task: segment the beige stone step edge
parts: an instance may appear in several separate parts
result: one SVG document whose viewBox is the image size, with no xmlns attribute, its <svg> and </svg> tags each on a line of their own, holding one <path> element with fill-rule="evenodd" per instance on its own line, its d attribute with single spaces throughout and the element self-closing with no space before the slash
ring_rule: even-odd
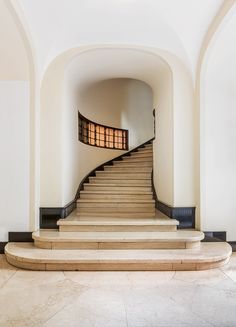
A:
<svg viewBox="0 0 236 327">
<path fill-rule="evenodd" d="M 126 168 L 119 167 L 112 165 L 110 166 L 104 166 L 104 171 L 102 172 L 122 172 L 127 173 L 131 172 L 136 173 L 150 173 L 152 171 L 152 167 L 124 167 Z"/>
<path fill-rule="evenodd" d="M 47 249 L 70 249 L 68 250 L 77 249 L 155 249 L 185 249 L 198 247 L 200 246 L 200 242 L 204 237 L 203 232 L 193 231 L 161 232 L 65 232 L 38 230 L 40 231 L 33 232 L 32 236 L 36 247 Z"/>
<path fill-rule="evenodd" d="M 119 219 L 119 218 L 114 219 L 113 217 L 104 217 L 104 220 L 100 219 L 98 220 L 94 220 L 94 217 L 87 217 L 86 220 L 79 220 L 79 219 L 74 213 L 72 217 L 68 216 L 68 217 L 64 219 L 60 219 L 57 221 L 57 225 L 94 225 L 94 224 L 98 225 L 123 226 L 156 226 L 156 225 L 161 226 L 178 226 L 180 222 L 175 219 L 167 218 L 168 219 L 158 218 L 144 218 L 143 221 L 140 217 L 137 221 L 136 219 L 127 217 L 128 218 L 123 218 Z"/>
<path fill-rule="evenodd" d="M 72 224 L 58 224 L 60 233 L 61 232 L 92 232 L 90 231 L 96 232 L 100 231 L 101 232 L 138 232 L 145 231 L 149 232 L 154 231 L 162 232 L 164 231 L 169 232 L 173 232 L 177 230 L 177 226 L 175 225 L 144 225 L 146 224 L 138 225 L 140 224 L 132 225 L 118 225 L 98 224 L 95 223 L 91 224 L 76 224 L 70 223 Z"/>
<path fill-rule="evenodd" d="M 104 232 L 75 232 L 61 233 L 56 230 L 38 230 L 32 233 L 32 238 L 35 240 L 53 242 L 63 242 L 61 241 L 76 242 L 80 241 L 87 242 L 95 241 L 98 242 L 109 242 L 113 241 L 124 242 L 136 242 L 140 241 L 149 243 L 155 241 L 166 243 L 179 241 L 184 242 L 191 242 L 200 241 L 204 239 L 204 233 L 200 231 L 190 230 L 179 230 L 176 232 L 112 232 L 108 233 Z"/>
<path fill-rule="evenodd" d="M 138 200 L 132 199 L 95 199 L 82 199 L 80 198 L 75 202 L 80 203 L 90 203 L 88 204 L 95 203 L 103 203 L 105 204 L 110 203 L 114 203 L 121 204 L 119 203 L 125 204 L 129 204 L 133 205 L 133 204 L 137 205 L 146 204 L 155 204 L 155 200 L 151 199 L 136 199 Z"/>
<path fill-rule="evenodd" d="M 136 191 L 138 190 L 130 191 L 122 191 L 108 190 L 110 191 L 100 190 L 96 191 L 92 190 L 91 191 L 87 190 L 83 190 L 79 193 L 86 194 L 94 194 L 115 195 L 146 195 L 150 195 L 154 194 L 150 191 Z"/>
<path fill-rule="evenodd" d="M 94 184 L 88 183 L 84 183 L 84 186 L 87 187 L 92 185 L 94 188 L 94 186 L 99 187 L 116 187 L 116 188 L 118 187 L 123 189 L 128 188 L 133 188 L 131 189 L 136 188 L 137 190 L 137 188 L 141 189 L 146 188 L 150 188 L 150 186 L 146 184 L 135 184 L 134 186 L 127 183 L 127 184 L 124 183 L 120 185 L 121 184 L 113 183 L 98 183 Z"/>
<path fill-rule="evenodd" d="M 65 250 L 59 250 L 55 251 L 35 248 L 34 243 L 8 243 L 5 248 L 6 257 L 8 262 L 16 267 L 30 270 L 67 271 L 177 271 L 200 270 L 206 270 L 220 267 L 224 265 L 228 262 L 232 252 L 231 246 L 225 242 L 210 242 L 208 243 L 201 243 L 201 247 L 196 249 L 178 250 L 128 250 L 124 251 L 114 250 L 75 250 L 71 251 Z"/>
<path fill-rule="evenodd" d="M 125 217 L 121 218 L 107 217 L 102 217 L 102 216 L 98 218 L 93 216 L 89 217 L 80 217 L 77 215 L 75 210 L 73 213 L 66 218 L 58 220 L 57 225 L 59 226 L 59 230 L 63 232 L 70 231 L 115 231 L 119 232 L 127 231 L 132 232 L 139 231 L 137 232 L 146 231 L 176 231 L 177 227 L 180 222 L 175 219 L 171 219 L 167 217 L 161 217 L 155 216 L 154 218 L 134 217 L 136 218 Z"/>
<path fill-rule="evenodd" d="M 128 194 L 91 194 L 81 193 L 80 195 L 80 199 L 85 199 L 87 200 L 92 199 L 90 200 L 103 199 L 113 199 L 114 201 L 119 200 L 125 199 L 127 200 L 129 199 L 137 201 L 140 199 L 141 200 L 151 200 L 153 197 L 153 195 L 147 194 L 134 194 L 136 195 Z"/>
<path fill-rule="evenodd" d="M 114 249 L 121 250 L 134 249 L 138 250 L 151 249 L 189 249 L 196 248 L 200 246 L 200 241 L 192 242 L 180 242 L 182 241 L 176 242 L 139 242 L 141 241 L 135 242 L 136 241 L 130 242 L 91 242 L 93 241 L 87 242 L 80 241 L 74 242 L 70 242 L 66 241 L 62 242 L 57 242 L 41 241 L 35 240 L 34 244 L 36 247 L 44 249 L 60 250 L 64 249 L 71 250 L 84 249 L 97 250 L 95 249 L 108 250 Z M 69 233 L 68 231 L 64 233 Z"/>
<path fill-rule="evenodd" d="M 74 211 L 76 211 L 76 215 L 79 217 L 83 217 L 84 218 L 93 216 L 94 218 L 109 217 L 112 215 L 114 219 L 115 218 L 128 218 L 126 217 L 133 218 L 137 218 L 135 219 L 144 218 L 154 218 L 155 216 L 155 210 L 147 212 L 126 212 L 128 211 L 120 212 L 103 212 L 94 211 L 96 212 L 80 212 L 80 210 L 78 208 Z"/>
</svg>

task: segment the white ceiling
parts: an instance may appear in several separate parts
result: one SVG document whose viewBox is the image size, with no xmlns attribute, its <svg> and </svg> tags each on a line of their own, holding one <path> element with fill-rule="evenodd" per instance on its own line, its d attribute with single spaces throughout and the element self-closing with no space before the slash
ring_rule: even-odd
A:
<svg viewBox="0 0 236 327">
<path fill-rule="evenodd" d="M 33 0 L 18 0 L 24 12 L 34 40 L 40 69 L 44 69 L 52 59 L 60 53 L 70 48 L 90 44 L 126 44 L 150 46 L 160 48 L 168 51 L 185 61 L 189 66 L 190 70 L 194 72 L 201 43 L 210 23 L 222 4 L 224 0 Z"/>
</svg>

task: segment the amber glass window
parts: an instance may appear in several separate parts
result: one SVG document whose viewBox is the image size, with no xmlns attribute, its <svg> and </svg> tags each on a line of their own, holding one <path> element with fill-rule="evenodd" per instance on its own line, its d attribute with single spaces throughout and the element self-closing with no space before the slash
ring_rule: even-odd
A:
<svg viewBox="0 0 236 327">
<path fill-rule="evenodd" d="M 83 143 L 93 146 L 112 149 L 124 150 L 128 150 L 128 130 L 120 129 L 112 127 L 99 124 L 89 120 L 83 116 L 79 112 L 79 140 Z"/>
</svg>

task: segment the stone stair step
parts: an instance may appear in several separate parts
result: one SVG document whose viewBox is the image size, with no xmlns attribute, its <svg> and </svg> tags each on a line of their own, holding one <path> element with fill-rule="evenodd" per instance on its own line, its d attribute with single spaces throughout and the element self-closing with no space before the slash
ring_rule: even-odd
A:
<svg viewBox="0 0 236 327">
<path fill-rule="evenodd" d="M 151 157 L 142 158 L 141 156 L 141 158 L 129 156 L 125 157 L 122 157 L 122 161 L 124 162 L 128 161 L 129 162 L 135 163 L 134 162 L 138 163 L 141 162 L 153 162 L 153 158 Z"/>
<path fill-rule="evenodd" d="M 152 167 L 141 167 L 137 166 L 131 167 L 130 166 L 126 167 L 119 167 L 112 165 L 110 166 L 104 166 L 104 171 L 107 172 L 109 171 L 114 172 L 122 172 L 127 173 L 131 172 L 136 173 L 141 173 L 145 172 L 150 173 L 152 172 Z"/>
<path fill-rule="evenodd" d="M 123 199 L 140 201 L 139 200 L 152 199 L 153 197 L 152 192 L 147 192 L 146 194 L 141 192 L 137 193 L 133 192 L 127 192 L 121 193 L 123 192 L 119 192 L 101 191 L 81 191 L 80 194 L 80 199 Z"/>
<path fill-rule="evenodd" d="M 151 158 L 151 159 L 153 158 L 153 154 L 151 153 L 133 152 L 135 153 L 131 153 L 130 158 Z"/>
<path fill-rule="evenodd" d="M 87 214 L 96 213 L 96 214 L 100 213 L 101 214 L 109 213 L 115 216 L 116 214 L 121 213 L 127 214 L 130 213 L 150 213 L 155 216 L 155 209 L 154 205 L 150 204 L 145 205 L 143 204 L 139 206 L 135 206 L 115 205 L 108 205 L 108 204 L 105 206 L 101 204 L 101 205 L 78 204 L 80 205 L 76 208 L 78 213 Z"/>
<path fill-rule="evenodd" d="M 151 191 L 151 186 L 148 186 L 143 184 L 139 184 L 130 186 L 130 184 L 113 184 L 111 183 L 107 184 L 92 183 L 84 183 L 84 189 L 87 190 L 107 190 L 111 191 L 115 190 L 120 191 Z"/>
<path fill-rule="evenodd" d="M 61 232 L 74 231 L 112 231 L 116 231 L 120 232 L 127 231 L 125 232 L 146 231 L 175 231 L 179 223 L 177 220 L 168 218 L 156 218 L 158 217 L 150 218 L 135 218 L 125 217 L 121 218 L 107 217 L 79 217 L 74 213 L 64 219 L 60 219 L 57 223 Z"/>
<path fill-rule="evenodd" d="M 155 212 L 156 211 L 152 210 L 148 212 L 126 212 L 128 211 L 121 212 L 117 211 L 117 210 L 113 212 L 108 211 L 106 212 L 100 212 L 95 210 L 92 212 L 87 211 L 89 212 L 84 211 L 82 212 L 77 208 L 75 211 L 75 213 L 78 217 L 78 219 L 94 216 L 92 217 L 97 219 L 107 217 L 111 217 L 119 219 L 120 218 L 133 218 L 137 219 L 142 218 L 154 218 L 155 216 Z"/>
<path fill-rule="evenodd" d="M 133 166 L 131 167 L 151 167 L 153 166 L 153 162 L 151 161 L 144 161 L 134 162 L 134 160 L 130 161 L 126 160 L 127 161 L 121 160 L 113 161 L 113 165 L 116 166 L 129 167 Z"/>
<path fill-rule="evenodd" d="M 131 153 L 149 153 L 153 154 L 153 149 L 152 148 L 148 149 L 149 148 L 145 149 L 147 148 L 139 148 L 141 149 L 137 149 L 139 150 Z"/>
<path fill-rule="evenodd" d="M 98 177 L 122 179 L 150 179 L 151 177 L 151 173 L 147 172 L 149 173 L 142 172 L 140 173 L 134 172 L 130 172 L 126 173 L 121 171 L 96 171 L 96 176 Z"/>
<path fill-rule="evenodd" d="M 147 185 L 151 185 L 151 180 L 149 179 L 131 179 L 123 178 L 125 179 L 110 177 L 112 178 L 106 177 L 99 177 L 95 176 L 97 177 L 89 177 L 90 184 L 91 183 L 107 184 L 111 183 L 112 184 L 123 184 L 130 185 L 130 186 L 134 184 L 138 185 L 141 184 Z"/>
<path fill-rule="evenodd" d="M 129 200 L 123 199 L 119 201 L 115 201 L 115 203 L 123 205 L 123 204 L 125 205 L 127 203 L 131 205 L 138 205 L 144 203 L 148 203 L 155 204 L 155 200 L 151 199 L 143 200 Z M 114 201 L 112 200 L 105 200 L 101 199 L 97 200 L 93 200 L 89 199 L 90 200 L 83 199 L 79 199 L 78 198 L 77 203 L 104 203 L 105 205 L 110 203 L 114 203 Z"/>
<path fill-rule="evenodd" d="M 165 271 L 192 270 L 203 270 L 220 267 L 227 263 L 230 257 L 232 250 L 229 244 L 225 242 L 218 242 L 202 243 L 199 248 L 180 250 L 113 250 L 75 250 L 71 251 L 65 250 L 59 250 L 55 251 L 37 248 L 31 243 L 21 243 L 8 243 L 5 248 L 6 258 L 9 263 L 19 268 L 34 270 L 65 271 L 148 271 Z"/>
<path fill-rule="evenodd" d="M 51 249 L 181 249 L 192 248 L 200 246 L 200 242 L 204 237 L 204 233 L 197 231 L 182 231 L 184 230 L 173 232 L 155 232 L 157 231 L 149 232 L 63 232 L 51 230 L 40 230 L 32 233 L 36 248 L 37 247 Z"/>
</svg>

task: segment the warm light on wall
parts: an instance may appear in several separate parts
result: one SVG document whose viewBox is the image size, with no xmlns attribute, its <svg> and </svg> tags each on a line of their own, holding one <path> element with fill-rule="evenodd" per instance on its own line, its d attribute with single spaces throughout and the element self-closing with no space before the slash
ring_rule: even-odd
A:
<svg viewBox="0 0 236 327">
<path fill-rule="evenodd" d="M 93 146 L 101 147 L 103 148 L 123 150 L 128 150 L 128 130 L 114 128 L 109 126 L 101 125 L 91 121 L 84 117 L 79 113 L 79 140 L 83 143 Z"/>
</svg>

